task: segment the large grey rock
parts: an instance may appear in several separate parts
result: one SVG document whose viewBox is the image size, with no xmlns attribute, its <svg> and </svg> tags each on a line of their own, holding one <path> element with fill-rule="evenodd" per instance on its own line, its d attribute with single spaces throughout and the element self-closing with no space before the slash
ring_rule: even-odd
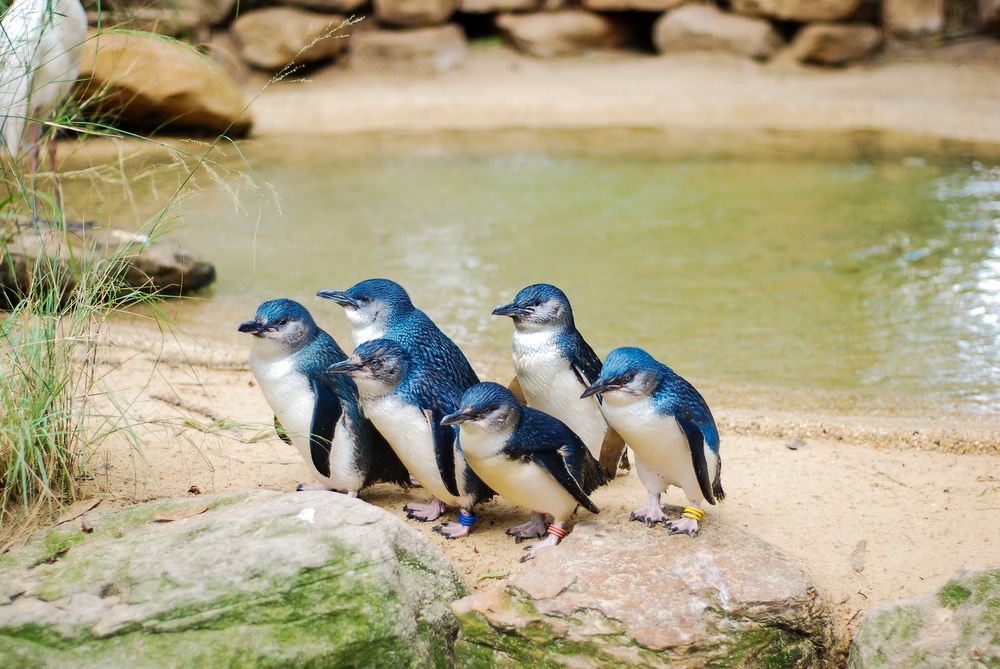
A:
<svg viewBox="0 0 1000 669">
<path fill-rule="evenodd" d="M 724 51 L 763 60 L 771 57 L 784 43 L 781 37 L 767 20 L 730 14 L 708 5 L 692 4 L 683 6 L 662 15 L 655 23 L 653 29 L 653 42 L 659 52 L 664 54 L 695 51 Z"/>
<path fill-rule="evenodd" d="M 709 522 L 698 537 L 677 536 L 636 523 L 609 529 L 594 521 L 581 522 L 559 547 L 541 551 L 531 568 L 510 578 L 503 587 L 470 595 L 452 605 L 461 629 L 456 648 L 457 666 L 462 667 L 774 667 L 815 667 L 832 640 L 827 610 L 806 576 L 774 547 L 735 528 Z"/>
<path fill-rule="evenodd" d="M 861 624 L 852 643 L 848 664 L 849 669 L 893 668 L 932 669 L 946 667 L 953 669 L 980 669 L 1000 666 L 1000 568 L 962 570 L 940 590 L 918 598 L 888 602 L 872 607 Z"/>
<path fill-rule="evenodd" d="M 467 40 L 462 29 L 452 23 L 444 26 L 406 30 L 369 30 L 361 31 L 351 37 L 349 65 L 352 69 L 367 71 L 385 71 L 403 74 L 417 74 L 430 75 L 442 73 L 455 67 L 465 60 L 468 50 Z"/>
<path fill-rule="evenodd" d="M 78 96 L 85 100 L 98 95 L 87 111 L 111 116 L 129 125 L 155 129 L 174 128 L 240 135 L 249 131 L 252 121 L 247 111 L 243 92 L 231 77 L 216 64 L 190 47 L 151 35 L 129 31 L 103 33 L 87 40 L 83 45 Z"/>
<path fill-rule="evenodd" d="M 446 23 L 458 8 L 460 0 L 373 0 L 375 15 L 378 22 L 385 25 L 401 27 L 416 27 L 433 26 Z"/>
<path fill-rule="evenodd" d="M 252 66 L 271 71 L 279 70 L 293 60 L 299 63 L 313 63 L 332 59 L 345 50 L 348 28 L 340 28 L 344 21 L 344 16 L 311 12 L 287 7 L 271 7 L 243 14 L 232 23 L 231 30 L 242 58 Z"/>
<path fill-rule="evenodd" d="M 579 9 L 562 10 L 529 14 L 503 14 L 496 17 L 496 25 L 519 51 L 538 57 L 550 57 L 580 54 L 588 51 L 624 47 L 632 41 L 631 31 L 626 25 L 607 16 Z"/>
<path fill-rule="evenodd" d="M 905 39 L 914 39 L 925 38 L 941 34 L 945 27 L 945 0 L 883 0 L 882 11 L 883 26 L 888 34 Z"/>
<path fill-rule="evenodd" d="M 862 6 L 864 0 L 732 0 L 732 6 L 735 11 L 744 14 L 767 17 L 784 20 L 804 22 L 815 21 L 833 21 L 845 19 L 857 13 Z"/>
<path fill-rule="evenodd" d="M 79 520 L 46 533 L 24 548 L 0 557 L 0 653 L 4 666 L 79 669 L 126 667 L 138 669 L 226 667 L 445 667 L 451 662 L 455 623 L 448 603 L 464 592 L 457 575 L 444 556 L 420 535 L 384 511 L 359 500 L 325 492 L 297 493 L 254 492 L 179 500 L 161 500 L 90 518 L 93 534 L 79 532 Z M 168 523 L 150 522 L 158 514 L 176 517 L 186 509 L 207 504 L 205 513 Z"/>
<path fill-rule="evenodd" d="M 799 62 L 836 66 L 843 65 L 868 58 L 876 51 L 882 42 L 881 33 L 876 27 L 866 23 L 844 24 L 816 23 L 805 26 L 797 33 L 790 47 L 793 55 Z"/>
<path fill-rule="evenodd" d="M 214 282 L 216 277 L 214 266 L 175 242 L 162 240 L 151 243 L 143 237 L 122 231 L 72 226 L 68 232 L 43 227 L 37 230 L 22 227 L 0 255 L 0 291 L 16 296 L 30 286 L 35 265 L 42 258 L 56 270 L 62 284 L 68 292 L 76 286 L 79 276 L 97 263 L 119 255 L 124 259 L 125 267 L 124 283 L 129 286 L 159 293 L 178 294 L 195 291 Z"/>
</svg>

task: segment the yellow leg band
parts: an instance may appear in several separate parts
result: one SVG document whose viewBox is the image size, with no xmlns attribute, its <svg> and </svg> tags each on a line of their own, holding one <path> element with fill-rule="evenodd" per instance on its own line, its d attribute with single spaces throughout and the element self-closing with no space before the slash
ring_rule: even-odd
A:
<svg viewBox="0 0 1000 669">
<path fill-rule="evenodd" d="M 704 516 L 704 511 L 695 507 L 690 506 L 686 506 L 682 515 L 687 518 L 700 522 L 701 522 Z"/>
</svg>

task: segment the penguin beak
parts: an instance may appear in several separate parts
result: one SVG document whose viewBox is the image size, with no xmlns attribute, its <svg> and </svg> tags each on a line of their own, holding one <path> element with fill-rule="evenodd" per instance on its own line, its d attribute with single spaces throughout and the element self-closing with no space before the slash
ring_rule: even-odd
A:
<svg viewBox="0 0 1000 669">
<path fill-rule="evenodd" d="M 457 425 L 472 419 L 476 417 L 476 412 L 471 409 L 466 409 L 444 416 L 441 420 L 442 425 Z"/>
<path fill-rule="evenodd" d="M 581 394 L 581 399 L 589 397 L 612 390 L 618 389 L 622 385 L 607 380 L 599 379 Z"/>
<path fill-rule="evenodd" d="M 527 310 L 523 307 L 514 302 L 507 304 L 498 306 L 492 310 L 492 315 L 497 316 L 505 316 L 514 318 L 526 315 Z"/>
<path fill-rule="evenodd" d="M 352 357 L 331 365 L 327 368 L 327 372 L 333 374 L 346 374 L 350 375 L 364 369 L 364 365 L 358 360 Z"/>
<path fill-rule="evenodd" d="M 240 324 L 237 328 L 239 332 L 252 334 L 258 337 L 266 328 L 266 326 L 254 320 L 252 321 L 247 321 Z"/>
<path fill-rule="evenodd" d="M 337 290 L 324 289 L 319 291 L 316 295 L 322 298 L 333 300 L 342 307 L 358 308 L 358 304 L 357 301 L 345 292 Z"/>
</svg>

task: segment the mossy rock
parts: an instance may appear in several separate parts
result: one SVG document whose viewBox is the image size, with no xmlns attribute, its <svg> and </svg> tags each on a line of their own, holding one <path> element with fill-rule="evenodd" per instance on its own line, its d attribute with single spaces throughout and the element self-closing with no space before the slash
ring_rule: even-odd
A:
<svg viewBox="0 0 1000 669">
<path fill-rule="evenodd" d="M 95 532 L 85 535 L 74 522 L 38 535 L 27 545 L 0 558 L 0 655 L 4 666 L 89 668 L 127 666 L 135 668 L 192 667 L 423 667 L 451 665 L 457 624 L 448 604 L 465 593 L 461 580 L 446 558 L 422 536 L 382 510 L 355 499 L 323 491 L 286 494 L 259 492 L 178 500 L 164 500 L 88 517 Z M 172 522 L 152 522 L 155 515 L 178 515 L 201 504 L 210 507 L 204 513 Z"/>
<path fill-rule="evenodd" d="M 852 643 L 848 665 L 850 669 L 895 668 L 931 669 L 939 667 L 989 669 L 1000 669 L 1000 569 L 969 569 L 959 573 L 938 591 L 918 598 L 888 602 L 872 608 L 857 631 Z"/>
<path fill-rule="evenodd" d="M 833 640 L 827 608 L 801 570 L 769 544 L 734 528 L 709 523 L 698 537 L 678 536 L 637 524 L 608 528 L 594 522 L 584 522 L 560 546 L 540 552 L 535 564 L 494 590 L 479 592 L 453 604 L 461 630 L 456 646 L 456 666 L 469 669 L 529 667 L 543 669 L 572 667 L 725 668 L 809 668 L 821 666 Z"/>
</svg>

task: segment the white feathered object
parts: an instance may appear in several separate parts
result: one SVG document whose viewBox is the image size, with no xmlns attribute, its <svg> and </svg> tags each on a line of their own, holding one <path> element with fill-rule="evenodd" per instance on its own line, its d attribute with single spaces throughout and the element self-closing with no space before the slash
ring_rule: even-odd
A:
<svg viewBox="0 0 1000 669">
<path fill-rule="evenodd" d="M 79 0 L 16 0 L 0 20 L 0 131 L 0 138 L 10 155 L 16 157 L 24 139 L 25 125 L 32 120 L 43 121 L 59 108 L 79 75 L 82 42 L 86 39 L 87 16 Z"/>
</svg>

